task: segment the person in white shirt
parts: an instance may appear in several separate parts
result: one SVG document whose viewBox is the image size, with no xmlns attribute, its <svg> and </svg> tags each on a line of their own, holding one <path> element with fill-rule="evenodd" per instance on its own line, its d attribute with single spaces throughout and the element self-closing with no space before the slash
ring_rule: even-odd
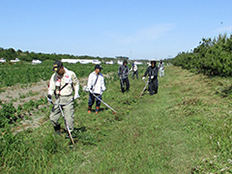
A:
<svg viewBox="0 0 232 174">
<path fill-rule="evenodd" d="M 79 93 L 79 82 L 74 72 L 67 69 L 67 68 L 63 67 L 63 63 L 60 61 L 56 61 L 53 65 L 53 71 L 55 71 L 51 77 L 48 88 L 48 95 L 47 97 L 48 101 L 52 103 L 52 95 L 55 94 L 56 100 L 55 104 L 60 103 L 69 103 L 69 104 L 62 107 L 63 108 L 67 123 L 71 132 L 74 128 L 74 104 L 73 100 L 74 100 L 80 97 L 78 91 Z M 58 106 L 59 105 L 54 105 L 50 115 L 50 119 L 54 128 L 55 132 L 55 134 L 60 134 L 60 123 L 58 122 L 61 112 Z M 72 94 L 74 89 L 75 92 L 74 97 Z"/>
<path fill-rule="evenodd" d="M 98 114 L 101 103 L 100 98 L 102 101 L 102 95 L 103 93 L 106 89 L 104 81 L 104 78 L 101 72 L 102 68 L 103 69 L 100 65 L 96 65 L 95 68 L 95 70 L 89 75 L 88 80 L 87 87 L 90 92 L 89 92 L 88 109 L 88 113 L 91 113 L 91 109 L 95 101 L 95 98 L 93 94 L 91 93 L 93 93 L 99 98 L 96 98 L 96 106 L 95 113 Z"/>
<path fill-rule="evenodd" d="M 164 77 L 164 64 L 161 59 L 158 66 L 159 70 L 159 75 L 160 77 Z"/>
<path fill-rule="evenodd" d="M 131 67 L 130 71 L 133 71 L 133 80 L 135 77 L 134 78 L 135 74 L 138 80 L 138 68 L 136 64 L 134 63 L 132 63 L 132 67 Z"/>
</svg>

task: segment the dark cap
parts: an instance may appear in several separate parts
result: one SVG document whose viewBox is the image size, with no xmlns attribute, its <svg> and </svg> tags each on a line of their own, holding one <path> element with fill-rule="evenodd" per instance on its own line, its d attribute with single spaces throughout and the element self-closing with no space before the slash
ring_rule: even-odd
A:
<svg viewBox="0 0 232 174">
<path fill-rule="evenodd" d="M 156 65 L 156 61 L 152 60 L 154 61 L 151 61 L 151 65 L 152 64 Z"/>
<path fill-rule="evenodd" d="M 102 66 L 98 64 L 96 66 L 95 64 L 95 69 L 100 69 L 100 70 L 104 68 L 100 67 Z"/>
<path fill-rule="evenodd" d="M 63 68 L 63 63 L 60 61 L 55 61 L 55 63 L 53 65 L 53 71 L 57 71 L 56 72 L 60 70 L 61 68 L 62 66 Z"/>
<path fill-rule="evenodd" d="M 126 59 L 125 61 L 124 59 L 123 64 L 126 63 L 127 64 L 128 63 Z"/>
</svg>

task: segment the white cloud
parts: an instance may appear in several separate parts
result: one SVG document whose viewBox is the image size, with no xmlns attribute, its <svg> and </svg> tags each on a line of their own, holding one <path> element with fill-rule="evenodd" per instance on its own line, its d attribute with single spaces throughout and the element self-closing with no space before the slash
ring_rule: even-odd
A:
<svg viewBox="0 0 232 174">
<path fill-rule="evenodd" d="M 137 35 L 137 39 L 140 40 L 154 40 L 160 37 L 166 33 L 167 32 L 173 29 L 174 27 L 174 25 L 172 24 L 160 24 L 162 25 L 157 25 L 152 27 L 143 29 L 139 31 L 138 31 Z"/>
<path fill-rule="evenodd" d="M 122 33 L 117 33 L 111 34 L 111 37 L 117 41 L 123 44 L 130 44 L 135 42 L 146 41 L 150 41 L 155 40 L 159 38 L 169 31 L 175 28 L 173 24 L 161 24 L 159 25 L 155 25 L 151 27 L 139 29 L 139 30 L 131 32 L 130 34 L 126 35 Z"/>
<path fill-rule="evenodd" d="M 214 32 L 219 33 L 227 33 L 227 32 L 231 33 L 232 31 L 232 26 L 225 26 L 227 27 L 222 27 L 214 30 Z"/>
</svg>

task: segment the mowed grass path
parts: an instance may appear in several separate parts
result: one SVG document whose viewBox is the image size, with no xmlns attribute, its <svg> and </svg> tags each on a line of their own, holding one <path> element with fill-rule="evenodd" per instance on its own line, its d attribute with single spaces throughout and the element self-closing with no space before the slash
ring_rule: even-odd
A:
<svg viewBox="0 0 232 174">
<path fill-rule="evenodd" d="M 215 86 L 220 80 L 210 79 L 202 75 L 196 75 L 187 71 L 176 67 L 171 66 L 166 68 L 165 77 L 159 78 L 159 88 L 158 95 L 150 96 L 147 92 L 140 100 L 138 97 L 145 84 L 140 80 L 130 80 L 131 84 L 131 91 L 127 94 L 120 94 L 119 89 L 119 84 L 115 83 L 111 90 L 113 91 L 112 95 L 115 95 L 123 101 L 128 97 L 130 99 L 135 98 L 137 102 L 127 106 L 126 102 L 114 105 L 122 114 L 123 120 L 109 126 L 105 139 L 89 152 L 83 165 L 77 166 L 75 173 L 172 173 L 191 173 L 204 158 L 209 158 L 215 160 L 211 163 L 224 163 L 220 166 L 225 166 L 230 165 L 225 163 L 224 157 L 220 157 L 221 151 L 217 151 L 218 147 L 218 134 L 224 131 L 219 127 L 224 125 L 224 117 L 228 118 L 230 114 L 230 104 L 228 100 L 215 93 Z M 217 170 L 216 167 L 211 169 L 205 164 L 200 164 L 206 168 L 201 171 L 208 172 Z M 99 113 L 97 116 L 93 115 L 90 116 L 86 115 L 86 120 L 95 116 L 98 121 L 103 113 Z M 228 124 L 232 123 L 230 118 Z M 102 129 L 100 124 L 98 129 Z M 223 83 L 227 82 L 226 78 Z"/>
</svg>

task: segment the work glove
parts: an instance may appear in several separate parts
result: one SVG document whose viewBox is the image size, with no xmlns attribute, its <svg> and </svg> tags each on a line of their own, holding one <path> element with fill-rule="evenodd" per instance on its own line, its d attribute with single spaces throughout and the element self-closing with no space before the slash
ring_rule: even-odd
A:
<svg viewBox="0 0 232 174">
<path fill-rule="evenodd" d="M 75 92 L 74 99 L 75 100 L 79 98 L 80 98 L 78 91 L 76 94 Z"/>
<path fill-rule="evenodd" d="M 88 91 L 91 93 L 93 93 L 93 90 L 91 89 Z"/>
<path fill-rule="evenodd" d="M 103 87 L 101 88 L 102 90 L 103 93 L 106 89 L 106 87 Z"/>
<path fill-rule="evenodd" d="M 143 75 L 142 80 L 145 80 L 145 77 Z"/>
<path fill-rule="evenodd" d="M 84 92 L 89 92 L 89 88 L 86 86 L 84 86 L 83 89 Z"/>
<path fill-rule="evenodd" d="M 52 103 L 52 97 L 49 93 L 47 97 L 48 102 Z"/>
<path fill-rule="evenodd" d="M 155 78 L 153 77 L 155 76 L 151 76 L 151 79 Z"/>
</svg>

